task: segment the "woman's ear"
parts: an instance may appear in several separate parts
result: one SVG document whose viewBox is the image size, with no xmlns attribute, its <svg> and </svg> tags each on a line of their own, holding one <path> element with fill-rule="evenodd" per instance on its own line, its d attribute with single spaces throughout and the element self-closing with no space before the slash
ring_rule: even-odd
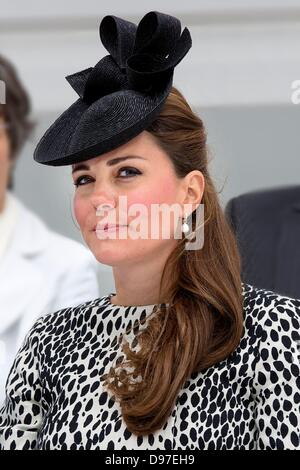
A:
<svg viewBox="0 0 300 470">
<path fill-rule="evenodd" d="M 202 201 L 205 185 L 205 180 L 203 174 L 198 170 L 193 170 L 185 176 L 185 195 L 184 204 L 193 204 L 193 210 L 195 210 Z"/>
</svg>

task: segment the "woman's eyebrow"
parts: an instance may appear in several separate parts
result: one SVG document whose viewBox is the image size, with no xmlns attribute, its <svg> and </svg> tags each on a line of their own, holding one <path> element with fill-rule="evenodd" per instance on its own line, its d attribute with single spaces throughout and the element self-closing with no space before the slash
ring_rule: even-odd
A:
<svg viewBox="0 0 300 470">
<path fill-rule="evenodd" d="M 140 156 L 125 156 L 121 157 L 117 157 L 113 159 L 107 161 L 106 164 L 108 166 L 112 166 L 118 164 L 118 163 L 128 159 L 139 159 L 146 160 L 146 159 Z M 84 163 L 82 163 L 80 164 L 74 165 L 74 167 L 72 167 L 72 174 L 73 174 L 78 171 L 83 170 L 90 170 L 90 166 Z"/>
</svg>

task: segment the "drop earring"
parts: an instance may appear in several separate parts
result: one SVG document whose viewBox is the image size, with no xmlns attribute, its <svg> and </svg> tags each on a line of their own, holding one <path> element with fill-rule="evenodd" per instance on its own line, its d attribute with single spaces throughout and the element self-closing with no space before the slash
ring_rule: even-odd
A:
<svg viewBox="0 0 300 470">
<path fill-rule="evenodd" d="M 184 216 L 182 226 L 181 228 L 183 233 L 187 233 L 189 230 L 189 226 L 187 222 L 187 216 Z"/>
</svg>

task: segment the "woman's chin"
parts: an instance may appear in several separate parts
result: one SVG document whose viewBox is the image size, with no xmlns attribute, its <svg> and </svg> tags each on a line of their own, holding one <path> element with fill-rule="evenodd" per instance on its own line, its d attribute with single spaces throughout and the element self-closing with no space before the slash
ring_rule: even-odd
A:
<svg viewBox="0 0 300 470">
<path fill-rule="evenodd" d="M 123 248 L 118 249 L 118 247 L 113 245 L 107 246 L 103 246 L 92 247 L 91 250 L 94 256 L 100 264 L 104 264 L 110 266 L 115 266 L 121 264 L 128 259 L 128 250 Z"/>
</svg>

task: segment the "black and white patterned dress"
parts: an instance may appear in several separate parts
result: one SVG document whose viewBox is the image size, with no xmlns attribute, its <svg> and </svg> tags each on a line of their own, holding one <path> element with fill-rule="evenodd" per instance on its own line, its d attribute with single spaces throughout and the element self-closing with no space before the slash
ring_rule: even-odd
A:
<svg viewBox="0 0 300 470">
<path fill-rule="evenodd" d="M 279 295 L 247 284 L 243 284 L 244 306 L 244 333 L 239 345 L 228 358 L 201 372 L 192 375 L 178 395 L 174 408 L 163 428 L 148 436 L 137 437 L 126 428 L 117 402 L 102 388 L 101 378 L 122 353 L 118 338 L 130 325 L 134 328 L 125 336 L 132 348 L 136 347 L 135 335 L 139 329 L 145 327 L 153 306 L 125 307 L 112 304 L 108 295 L 80 305 L 75 308 L 67 308 L 44 316 L 37 320 L 28 333 L 15 359 L 7 381 L 5 402 L 0 410 L 0 449 L 222 449 L 300 449 L 300 377 L 299 356 L 300 326 L 300 301 Z M 139 326 L 139 320 L 146 318 L 146 324 Z"/>
</svg>

